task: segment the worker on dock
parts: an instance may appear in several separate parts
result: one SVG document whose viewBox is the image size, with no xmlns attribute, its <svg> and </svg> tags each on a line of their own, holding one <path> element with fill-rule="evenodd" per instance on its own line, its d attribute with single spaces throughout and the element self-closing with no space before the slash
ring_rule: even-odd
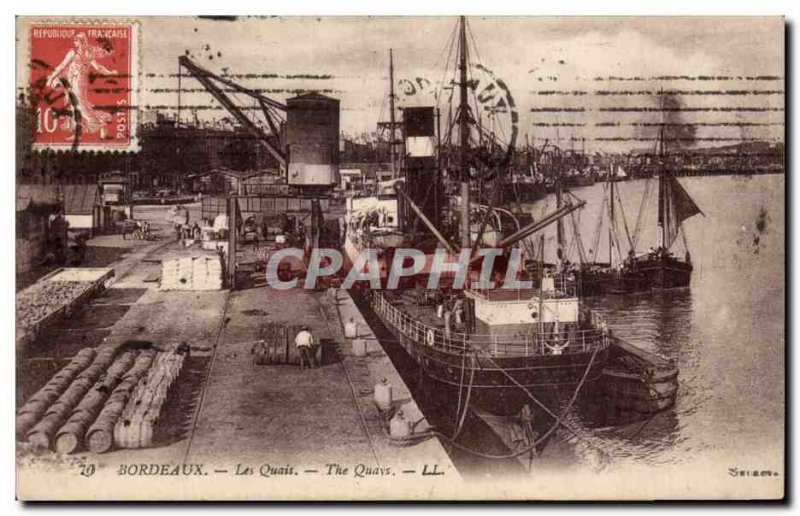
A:
<svg viewBox="0 0 800 516">
<path fill-rule="evenodd" d="M 318 366 L 314 353 L 311 352 L 314 345 L 314 338 L 307 326 L 303 326 L 295 339 L 296 346 L 300 355 L 301 368 L 305 369 L 306 365 L 311 368 L 317 368 Z"/>
</svg>

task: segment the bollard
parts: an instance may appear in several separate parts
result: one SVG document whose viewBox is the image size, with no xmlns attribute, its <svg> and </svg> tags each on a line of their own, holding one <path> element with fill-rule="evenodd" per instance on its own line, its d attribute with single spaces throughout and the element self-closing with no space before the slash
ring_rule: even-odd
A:
<svg viewBox="0 0 800 516">
<path fill-rule="evenodd" d="M 367 356 L 367 341 L 364 339 L 352 339 L 352 348 L 354 356 Z"/>
<path fill-rule="evenodd" d="M 397 439 L 402 439 L 408 437 L 411 433 L 411 425 L 409 421 L 405 419 L 402 409 L 401 411 L 400 409 L 390 421 L 389 429 L 390 437 Z"/>
<path fill-rule="evenodd" d="M 354 322 L 353 318 L 349 318 L 351 319 L 346 323 L 344 327 L 345 337 L 351 339 L 357 338 L 358 334 L 357 324 Z"/>
<path fill-rule="evenodd" d="M 392 387 L 388 383 L 387 378 L 382 378 L 380 383 L 374 386 L 374 402 L 381 410 L 385 411 L 390 409 L 392 405 Z"/>
</svg>

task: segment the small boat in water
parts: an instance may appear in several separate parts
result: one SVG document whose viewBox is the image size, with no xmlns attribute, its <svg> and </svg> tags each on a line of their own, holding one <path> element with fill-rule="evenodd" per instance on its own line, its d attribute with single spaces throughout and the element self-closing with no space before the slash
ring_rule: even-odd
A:
<svg viewBox="0 0 800 516">
<path fill-rule="evenodd" d="M 597 383 L 598 390 L 605 396 L 607 402 L 618 409 L 643 414 L 649 414 L 670 408 L 675 404 L 678 388 L 678 370 L 675 364 L 659 356 L 632 345 L 616 337 L 611 337 L 609 358 Z"/>
<path fill-rule="evenodd" d="M 693 266 L 683 227 L 683 221 L 702 212 L 667 166 L 665 157 L 664 128 L 662 124 L 659 140 L 660 170 L 658 180 L 658 208 L 657 245 L 645 253 L 637 254 L 635 249 L 641 224 L 642 215 L 647 202 L 650 178 L 646 185 L 634 234 L 629 234 L 627 221 L 623 220 L 628 248 L 628 254 L 623 258 L 620 251 L 623 245 L 616 216 L 615 206 L 620 204 L 618 188 L 615 180 L 606 181 L 607 196 L 603 204 L 608 206 L 609 226 L 609 262 L 604 264 L 596 263 L 582 263 L 578 274 L 583 295 L 619 294 L 686 287 L 690 285 Z M 674 255 L 671 250 L 679 235 L 683 237 L 685 255 L 682 259 Z M 617 265 L 613 263 L 612 248 L 617 250 Z"/>
</svg>

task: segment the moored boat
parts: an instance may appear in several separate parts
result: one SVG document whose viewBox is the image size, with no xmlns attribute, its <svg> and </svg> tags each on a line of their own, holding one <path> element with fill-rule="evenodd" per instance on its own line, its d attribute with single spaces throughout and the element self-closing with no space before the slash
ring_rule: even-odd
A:
<svg viewBox="0 0 800 516">
<path fill-rule="evenodd" d="M 644 208 L 648 200 L 649 183 L 646 187 L 633 235 L 629 234 L 627 221 L 623 221 L 627 239 L 620 238 L 615 207 L 620 203 L 617 183 L 612 176 L 608 177 L 604 206 L 608 205 L 609 231 L 609 260 L 608 264 L 582 263 L 578 274 L 584 295 L 628 293 L 686 287 L 690 285 L 693 267 L 682 221 L 702 212 L 688 193 L 674 176 L 667 165 L 663 124 L 658 141 L 660 164 L 658 183 L 658 201 L 657 246 L 644 253 L 637 253 L 635 248 Z M 683 237 L 685 255 L 682 259 L 674 255 L 671 250 L 679 235 Z M 626 240 L 628 245 L 628 253 L 623 257 L 620 251 Z M 617 250 L 617 265 L 613 264 L 612 248 Z"/>
<path fill-rule="evenodd" d="M 366 252 L 378 258 L 381 288 L 355 288 L 356 292 L 368 302 L 369 308 L 426 375 L 454 394 L 460 412 L 471 404 L 493 414 L 512 415 L 524 410 L 544 411 L 554 418 L 557 411 L 566 410 L 603 377 L 613 340 L 604 321 L 584 306 L 573 273 L 554 270 L 544 264 L 543 239 L 535 271 L 520 270 L 523 240 L 530 253 L 530 236 L 585 205 L 565 198 L 556 210 L 538 220 L 525 223 L 502 221 L 516 218 L 508 209 L 473 202 L 469 197 L 478 182 L 479 190 L 490 191 L 502 184 L 498 171 L 485 174 L 496 182 L 489 184 L 471 174 L 471 125 L 475 120 L 468 101 L 466 22 L 462 16 L 459 26 L 458 78 L 453 81 L 460 94 L 453 126 L 444 133 L 457 141 L 445 143 L 435 129 L 434 107 L 406 108 L 403 113 L 404 155 L 399 177 L 381 186 L 375 196 L 348 199 L 344 223 L 343 247 L 346 269 L 367 267 Z M 391 287 L 388 281 L 400 248 L 417 250 L 423 257 L 421 268 Z M 457 262 L 465 251 L 470 261 L 443 275 L 444 282 L 428 283 L 436 274 L 436 255 L 444 255 L 446 262 Z M 460 195 L 440 196 L 443 167 Z M 494 261 L 485 260 L 484 250 L 497 252 Z M 440 154 L 442 146 L 448 146 L 447 161 Z M 461 286 L 456 285 L 459 274 L 466 278 Z"/>
</svg>

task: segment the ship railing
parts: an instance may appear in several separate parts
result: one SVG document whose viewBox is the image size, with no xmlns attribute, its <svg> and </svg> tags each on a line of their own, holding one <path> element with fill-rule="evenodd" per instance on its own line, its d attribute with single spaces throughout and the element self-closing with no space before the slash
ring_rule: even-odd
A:
<svg viewBox="0 0 800 516">
<path fill-rule="evenodd" d="M 577 283 L 574 278 L 567 275 L 558 275 L 558 277 L 553 277 L 553 282 L 550 288 L 542 289 L 537 287 L 525 289 L 503 289 L 503 301 L 526 301 L 530 300 L 532 296 L 539 296 L 544 299 L 556 299 L 576 297 L 578 292 Z M 470 286 L 470 292 L 476 296 L 486 300 L 492 300 L 492 293 L 497 291 L 494 289 L 482 289 L 478 287 L 476 282 Z M 507 295 L 509 292 L 515 294 L 512 296 Z"/>
<path fill-rule="evenodd" d="M 589 329 L 568 328 L 555 331 L 551 324 L 543 324 L 541 331 L 517 335 L 477 334 L 468 334 L 431 326 L 395 307 L 381 295 L 377 294 L 373 298 L 373 307 L 375 311 L 405 337 L 411 340 L 442 351 L 459 354 L 476 349 L 486 352 L 495 357 L 514 357 L 577 354 L 591 352 L 596 348 L 605 349 L 609 344 L 609 335 L 604 328 L 596 327 Z"/>
<path fill-rule="evenodd" d="M 468 338 L 469 345 L 488 351 L 491 355 L 501 357 L 560 355 L 566 355 L 591 352 L 596 348 L 605 349 L 608 345 L 608 335 L 598 329 L 585 329 L 564 331 L 532 333 L 515 336 L 488 335 L 470 334 Z"/>
</svg>

